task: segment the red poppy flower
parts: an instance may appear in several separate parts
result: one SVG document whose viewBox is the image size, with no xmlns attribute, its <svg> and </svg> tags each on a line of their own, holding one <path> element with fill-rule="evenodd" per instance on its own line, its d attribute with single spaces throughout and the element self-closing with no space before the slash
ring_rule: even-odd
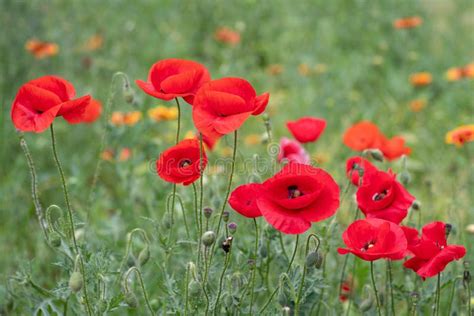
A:
<svg viewBox="0 0 474 316">
<path fill-rule="evenodd" d="M 352 278 L 348 278 L 348 280 L 345 280 L 341 285 L 340 293 L 339 298 L 341 302 L 344 302 L 348 300 L 352 293 L 351 282 L 352 282 Z"/>
<path fill-rule="evenodd" d="M 407 216 L 408 210 L 415 199 L 396 179 L 396 175 L 389 170 L 389 172 L 375 171 L 365 173 L 363 177 L 363 182 L 356 192 L 356 197 L 359 208 L 368 218 L 375 218 L 384 219 L 392 222 L 398 224 Z"/>
<path fill-rule="evenodd" d="M 189 185 L 198 179 L 201 175 L 200 156 L 200 145 L 198 139 L 185 139 L 162 153 L 156 163 L 158 175 L 165 181 L 178 184 Z M 207 164 L 207 156 L 203 150 L 203 168 L 205 168 Z"/>
<path fill-rule="evenodd" d="M 389 139 L 385 139 L 382 143 L 380 149 L 382 152 L 385 158 L 389 160 L 393 160 L 399 158 L 403 155 L 409 155 L 411 152 L 411 148 L 407 147 L 405 147 L 405 141 L 403 137 L 399 136 L 394 136 L 393 138 Z"/>
<path fill-rule="evenodd" d="M 330 175 L 322 169 L 316 168 L 309 165 L 294 163 L 289 163 L 283 167 L 281 171 L 263 183 L 261 187 L 262 191 L 257 199 L 257 205 L 267 222 L 280 231 L 287 234 L 299 234 L 303 233 L 310 228 L 312 222 L 317 222 L 325 219 L 333 215 L 339 206 L 339 187 Z"/>
<path fill-rule="evenodd" d="M 56 76 L 45 76 L 29 81 L 20 88 L 13 102 L 11 112 L 11 118 L 16 128 L 25 132 L 34 132 L 38 133 L 42 132 L 49 127 L 57 116 L 62 116 L 67 121 L 71 123 L 81 119 L 87 105 L 89 104 L 90 96 L 85 96 L 75 99 L 75 90 L 72 84 L 64 79 Z"/>
<path fill-rule="evenodd" d="M 87 123 L 91 123 L 97 120 L 100 116 L 102 112 L 102 106 L 101 102 L 95 99 L 91 98 L 89 103 L 86 108 L 82 116 L 83 117 L 76 122 L 73 123 L 83 123 L 81 122 Z"/>
<path fill-rule="evenodd" d="M 222 78 L 224 79 L 214 80 L 204 85 L 198 92 L 195 97 L 193 108 L 193 120 L 196 127 L 201 133 L 214 139 L 237 130 L 245 121 L 251 115 L 256 115 L 260 114 L 265 110 L 269 97 L 268 93 L 257 96 L 255 90 L 248 81 L 240 78 Z"/>
<path fill-rule="evenodd" d="M 257 205 L 256 200 L 260 194 L 261 188 L 261 184 L 255 183 L 252 183 L 238 186 L 231 194 L 229 201 L 230 206 L 236 211 L 242 215 L 249 218 L 253 218 L 262 216 L 262 215 Z"/>
<path fill-rule="evenodd" d="M 404 263 L 404 267 L 414 270 L 417 274 L 423 278 L 432 277 L 443 271 L 445 268 L 451 261 L 458 260 L 465 256 L 466 252 L 465 247 L 458 245 L 447 245 L 446 230 L 446 224 L 442 222 L 433 222 L 422 227 L 422 234 L 421 238 L 414 238 L 411 244 L 409 244 L 409 251 L 415 256 Z"/>
<path fill-rule="evenodd" d="M 377 126 L 371 122 L 367 121 L 362 121 L 347 129 L 343 137 L 343 141 L 345 145 L 352 149 L 356 151 L 362 151 L 366 149 L 379 148 L 382 141 L 383 141 L 384 137 Z"/>
<path fill-rule="evenodd" d="M 320 137 L 324 130 L 326 126 L 326 121 L 323 119 L 311 117 L 304 117 L 294 121 L 287 122 L 287 127 L 295 138 L 302 143 L 314 142 Z"/>
<path fill-rule="evenodd" d="M 338 248 L 338 253 L 343 254 L 352 253 L 363 260 L 370 261 L 378 260 L 382 258 L 396 260 L 402 259 L 407 248 L 407 240 L 403 231 L 399 226 L 389 221 L 373 218 L 366 218 L 368 219 L 358 220 L 352 223 L 344 232 L 342 236 L 345 244 L 348 248 Z"/>
<path fill-rule="evenodd" d="M 201 86 L 210 80 L 210 75 L 207 69 L 202 65 L 193 61 L 178 59 L 165 59 L 159 61 L 152 66 L 149 72 L 147 82 L 136 80 L 136 84 L 146 93 L 156 98 L 168 101 L 178 97 L 183 97 L 186 102 L 193 104 L 194 96 Z"/>
<path fill-rule="evenodd" d="M 362 169 L 364 173 L 364 174 L 373 171 L 377 171 L 378 169 L 369 161 L 361 157 L 357 156 L 348 159 L 346 163 L 346 174 L 347 176 L 355 186 L 359 186 L 359 173 L 358 169 Z"/>
<path fill-rule="evenodd" d="M 301 144 L 296 141 L 283 137 L 280 141 L 280 150 L 277 158 L 279 163 L 283 161 L 290 162 L 294 162 L 304 164 L 310 164 L 310 158 L 308 154 L 305 150 L 301 145 Z"/>
</svg>

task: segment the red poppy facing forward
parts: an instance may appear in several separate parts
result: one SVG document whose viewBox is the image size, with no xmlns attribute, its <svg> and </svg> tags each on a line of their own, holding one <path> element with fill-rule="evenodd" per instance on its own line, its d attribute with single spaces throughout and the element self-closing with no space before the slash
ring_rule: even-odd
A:
<svg viewBox="0 0 474 316">
<path fill-rule="evenodd" d="M 261 184 L 255 183 L 251 183 L 237 187 L 231 194 L 229 201 L 230 206 L 236 211 L 242 215 L 249 218 L 253 218 L 263 216 L 258 208 L 256 201 L 260 193 L 261 189 Z"/>
<path fill-rule="evenodd" d="M 394 137 L 390 139 L 386 139 L 382 142 L 380 150 L 381 150 L 385 158 L 389 160 L 393 160 L 399 158 L 403 155 L 409 155 L 411 152 L 411 148 L 407 147 L 405 147 L 405 141 L 403 137 L 399 136 L 394 136 Z"/>
<path fill-rule="evenodd" d="M 201 175 L 200 156 L 200 142 L 196 139 L 185 139 L 162 153 L 156 163 L 158 175 L 165 181 L 177 184 L 181 183 L 184 185 L 189 185 L 198 179 Z M 202 164 L 204 169 L 207 164 L 207 157 L 204 151 L 203 154 L 203 160 Z"/>
<path fill-rule="evenodd" d="M 287 234 L 299 234 L 303 233 L 311 227 L 311 223 L 323 220 L 333 215 L 339 206 L 339 187 L 330 175 L 322 169 L 312 167 L 308 165 L 296 163 L 289 163 L 283 167 L 281 171 L 263 183 L 261 187 L 262 191 L 257 199 L 257 205 L 267 222 L 280 231 Z"/>
<path fill-rule="evenodd" d="M 70 123 L 73 123 L 82 120 L 82 116 L 90 100 L 90 96 L 85 96 L 75 99 L 75 90 L 72 84 L 64 79 L 56 76 L 45 76 L 29 81 L 20 88 L 12 104 L 11 115 L 12 120 L 16 128 L 25 132 L 34 132 L 38 133 L 42 132 L 49 127 L 57 116 L 61 116 Z"/>
<path fill-rule="evenodd" d="M 369 161 L 361 157 L 357 156 L 348 159 L 346 163 L 346 174 L 347 176 L 355 186 L 359 186 L 360 179 L 359 178 L 359 170 L 362 170 L 363 174 L 373 171 L 377 171 L 378 169 Z"/>
<path fill-rule="evenodd" d="M 409 251 L 414 254 L 414 257 L 408 260 L 404 264 L 405 267 L 411 269 L 423 278 L 432 277 L 443 271 L 447 265 L 454 260 L 458 260 L 464 257 L 466 253 L 465 247 L 458 245 L 447 245 L 447 239 L 446 224 L 442 222 L 433 222 L 422 227 L 422 236 L 413 241 L 409 246 Z"/>
<path fill-rule="evenodd" d="M 294 162 L 304 164 L 310 164 L 310 158 L 308 154 L 305 150 L 301 145 L 301 144 L 296 141 L 283 137 L 280 141 L 280 146 L 279 153 L 277 158 L 279 162 Z"/>
<path fill-rule="evenodd" d="M 407 240 L 403 231 L 399 226 L 391 222 L 374 218 L 366 218 L 368 219 L 358 220 L 352 223 L 344 232 L 342 236 L 344 242 L 347 248 L 338 248 L 338 253 L 343 254 L 352 253 L 363 260 L 372 261 L 384 258 L 387 259 L 398 260 L 403 258 L 407 248 Z"/>
<path fill-rule="evenodd" d="M 193 104 L 194 96 L 201 86 L 210 80 L 210 75 L 207 69 L 202 65 L 193 61 L 178 59 L 165 59 L 153 64 L 149 72 L 147 82 L 140 80 L 136 80 L 136 84 L 146 93 L 156 98 L 168 101 L 178 97 L 183 97 L 188 104 Z"/>
<path fill-rule="evenodd" d="M 357 202 L 360 209 L 368 218 L 377 218 L 387 220 L 392 222 L 398 224 L 407 216 L 408 210 L 415 199 L 396 179 L 396 175 L 390 172 L 376 171 L 364 173 L 362 184 L 357 190 L 356 195 Z"/>
<path fill-rule="evenodd" d="M 303 143 L 313 142 L 317 141 L 323 132 L 326 126 L 326 121 L 323 119 L 311 117 L 304 117 L 294 121 L 290 121 L 286 123 L 287 127 L 295 138 L 300 142 Z"/>
<path fill-rule="evenodd" d="M 352 149 L 356 151 L 362 151 L 366 149 L 379 148 L 381 143 L 384 138 L 382 134 L 377 126 L 371 122 L 367 121 L 362 121 L 347 129 L 343 137 L 343 141 L 345 145 Z"/>
<path fill-rule="evenodd" d="M 240 78 L 222 78 L 224 79 L 214 80 L 204 85 L 198 92 L 195 97 L 193 108 L 193 120 L 196 127 L 201 133 L 214 139 L 237 130 L 245 121 L 251 115 L 259 115 L 265 110 L 269 97 L 268 93 L 257 96 L 255 90 L 248 81 Z"/>
</svg>

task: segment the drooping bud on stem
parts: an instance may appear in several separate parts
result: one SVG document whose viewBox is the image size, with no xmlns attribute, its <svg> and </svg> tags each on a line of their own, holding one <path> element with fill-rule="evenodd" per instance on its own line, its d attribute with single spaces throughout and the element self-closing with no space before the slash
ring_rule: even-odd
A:
<svg viewBox="0 0 474 316">
<path fill-rule="evenodd" d="M 77 255 L 75 260 L 73 273 L 71 275 L 69 281 L 69 287 L 73 293 L 77 293 L 78 292 L 82 289 L 83 285 L 83 277 L 80 271 L 79 270 L 79 263 L 80 255 Z"/>
<path fill-rule="evenodd" d="M 207 207 L 203 209 L 203 211 L 205 218 L 209 219 L 212 215 L 213 211 L 212 208 L 208 207 Z"/>
<path fill-rule="evenodd" d="M 370 158 L 376 161 L 383 162 L 384 160 L 383 153 L 378 149 L 375 148 L 371 149 L 367 149 L 363 151 L 363 156 Z"/>
<path fill-rule="evenodd" d="M 139 266 L 143 266 L 147 263 L 150 258 L 150 252 L 148 244 L 140 251 L 138 258 L 138 262 Z"/>
</svg>

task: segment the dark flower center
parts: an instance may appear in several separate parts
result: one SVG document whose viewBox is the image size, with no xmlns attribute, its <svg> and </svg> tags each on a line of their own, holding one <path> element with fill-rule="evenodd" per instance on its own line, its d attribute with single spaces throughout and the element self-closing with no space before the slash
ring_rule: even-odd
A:
<svg viewBox="0 0 474 316">
<path fill-rule="evenodd" d="M 299 197 L 303 195 L 303 192 L 300 191 L 296 185 L 292 185 L 288 187 L 288 198 L 290 199 L 294 199 Z"/>
<path fill-rule="evenodd" d="M 375 243 L 375 241 L 369 241 L 371 242 L 367 242 L 361 249 L 362 252 L 366 252 L 367 251 L 373 247 L 374 247 Z"/>
<path fill-rule="evenodd" d="M 181 161 L 180 160 L 179 167 L 182 168 L 186 167 L 190 165 L 191 165 L 192 161 L 189 159 L 185 159 Z"/>
<path fill-rule="evenodd" d="M 384 191 L 374 194 L 372 198 L 374 202 L 375 201 L 379 201 L 383 199 L 389 194 L 389 190 L 387 189 L 382 190 Z"/>
</svg>

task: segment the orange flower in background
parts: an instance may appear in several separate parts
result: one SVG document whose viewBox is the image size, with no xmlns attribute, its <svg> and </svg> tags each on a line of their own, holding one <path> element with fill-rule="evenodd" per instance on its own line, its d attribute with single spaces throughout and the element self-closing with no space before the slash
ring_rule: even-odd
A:
<svg viewBox="0 0 474 316">
<path fill-rule="evenodd" d="M 450 81 L 457 81 L 466 78 L 474 78 L 474 63 L 472 63 L 462 67 L 453 67 L 447 70 L 446 75 L 445 75 L 447 80 Z"/>
<path fill-rule="evenodd" d="M 418 87 L 426 86 L 432 83 L 432 75 L 428 72 L 418 72 L 420 73 L 415 73 L 410 76 L 410 82 L 413 86 Z"/>
<path fill-rule="evenodd" d="M 377 126 L 373 123 L 369 121 L 361 121 L 348 128 L 343 136 L 343 143 L 350 148 L 356 151 L 361 151 L 367 149 L 376 148 L 380 147 L 381 142 L 383 141 L 384 137 Z"/>
<path fill-rule="evenodd" d="M 396 19 L 393 23 L 393 27 L 397 29 L 405 29 L 414 28 L 419 26 L 423 23 L 423 19 L 421 17 L 417 16 L 411 16 L 413 17 L 408 17 Z"/>
<path fill-rule="evenodd" d="M 125 114 L 124 119 L 124 124 L 129 125 L 127 126 L 132 126 L 139 122 L 140 121 L 142 117 L 142 113 L 139 111 L 133 111 Z"/>
<path fill-rule="evenodd" d="M 103 45 L 104 40 L 102 35 L 98 34 L 96 34 L 92 36 L 83 44 L 82 50 L 87 51 L 94 51 L 100 49 Z"/>
<path fill-rule="evenodd" d="M 298 71 L 301 76 L 309 76 L 311 72 L 311 68 L 307 64 L 303 63 L 298 66 Z"/>
<path fill-rule="evenodd" d="M 426 100 L 422 99 L 414 99 L 416 100 L 412 100 L 409 104 L 409 107 L 412 112 L 419 112 L 423 110 L 426 106 L 427 104 Z"/>
<path fill-rule="evenodd" d="M 381 147 L 379 148 L 382 152 L 385 158 L 390 161 L 399 158 L 403 155 L 409 155 L 411 152 L 411 148 L 405 146 L 405 140 L 403 137 L 399 136 L 395 136 L 390 139 L 385 139 L 382 143 Z"/>
<path fill-rule="evenodd" d="M 112 125 L 119 126 L 124 124 L 124 113 L 117 111 L 116 111 L 112 113 L 111 117 L 110 122 Z"/>
<path fill-rule="evenodd" d="M 235 46 L 240 43 L 241 37 L 239 32 L 227 27 L 219 27 L 214 34 L 214 37 L 216 41 L 234 46 Z"/>
<path fill-rule="evenodd" d="M 453 144 L 457 146 L 457 147 L 461 147 L 466 143 L 474 141 L 474 124 L 470 124 L 468 125 L 464 125 L 457 128 L 448 132 L 445 137 L 445 142 L 448 144 Z"/>
<path fill-rule="evenodd" d="M 283 65 L 279 64 L 272 64 L 268 66 L 266 70 L 267 73 L 272 76 L 276 76 L 280 75 L 283 71 L 284 69 Z"/>
<path fill-rule="evenodd" d="M 27 41 L 25 45 L 25 49 L 30 53 L 37 59 L 41 59 L 57 55 L 59 51 L 59 47 L 56 43 L 50 42 L 45 42 L 35 39 L 31 39 Z"/>
<path fill-rule="evenodd" d="M 114 152 L 113 150 L 109 148 L 110 149 L 105 149 L 101 154 L 101 159 L 108 161 L 112 161 L 114 157 Z"/>
<path fill-rule="evenodd" d="M 132 153 L 131 149 L 127 147 L 124 147 L 120 152 L 119 157 L 119 161 L 125 161 L 129 159 L 131 157 Z"/>
<path fill-rule="evenodd" d="M 153 108 L 152 108 L 147 112 L 150 119 L 151 119 L 157 122 L 164 121 L 174 120 L 177 119 L 178 115 L 178 111 L 177 107 L 171 107 L 169 108 L 165 106 L 158 106 Z"/>
<path fill-rule="evenodd" d="M 261 144 L 262 140 L 261 141 L 261 136 L 257 134 L 251 134 L 247 136 L 246 136 L 244 140 L 244 143 L 247 145 L 254 145 Z"/>
</svg>

